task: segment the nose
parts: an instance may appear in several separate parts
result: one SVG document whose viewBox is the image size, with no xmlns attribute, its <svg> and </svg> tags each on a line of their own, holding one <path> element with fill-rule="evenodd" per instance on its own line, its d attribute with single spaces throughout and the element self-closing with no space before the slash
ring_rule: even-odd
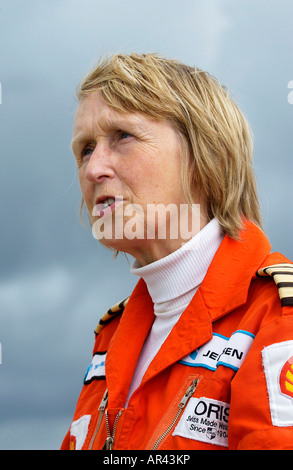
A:
<svg viewBox="0 0 293 470">
<path fill-rule="evenodd" d="M 111 153 L 109 149 L 107 149 L 105 145 L 97 144 L 90 157 L 86 169 L 86 178 L 90 181 L 96 183 L 100 183 L 106 178 L 110 178 L 114 176 L 114 170 L 111 164 Z"/>
</svg>

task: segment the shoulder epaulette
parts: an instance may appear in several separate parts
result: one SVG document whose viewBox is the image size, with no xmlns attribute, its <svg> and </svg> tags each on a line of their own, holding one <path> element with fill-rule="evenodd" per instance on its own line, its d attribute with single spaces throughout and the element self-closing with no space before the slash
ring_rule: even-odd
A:
<svg viewBox="0 0 293 470">
<path fill-rule="evenodd" d="M 278 288 L 279 296 L 281 300 L 281 306 L 293 306 L 293 264 L 285 263 L 281 263 L 279 264 L 273 265 L 262 268 L 256 272 L 257 277 L 272 276 Z"/>
<path fill-rule="evenodd" d="M 98 335 L 104 327 L 106 325 L 112 321 L 115 317 L 123 313 L 129 299 L 129 297 L 128 297 L 113 306 L 101 317 L 97 326 L 95 330 L 95 334 Z"/>
</svg>

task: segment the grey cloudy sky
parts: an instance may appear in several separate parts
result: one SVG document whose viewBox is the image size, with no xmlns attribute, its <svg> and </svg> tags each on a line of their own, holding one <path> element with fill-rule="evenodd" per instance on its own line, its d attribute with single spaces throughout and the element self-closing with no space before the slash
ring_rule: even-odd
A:
<svg viewBox="0 0 293 470">
<path fill-rule="evenodd" d="M 1 194 L 0 337 L 3 358 L 0 367 L 0 449 L 58 449 L 70 423 L 85 371 L 89 363 L 94 339 L 93 332 L 100 315 L 110 306 L 130 293 L 137 280 L 131 277 L 127 260 L 122 255 L 114 262 L 110 253 L 97 245 L 89 229 L 84 229 L 79 223 L 79 206 L 80 196 L 76 171 L 70 148 L 72 122 L 76 105 L 75 92 L 77 83 L 94 65 L 100 55 L 116 52 L 157 52 L 207 70 L 227 85 L 251 123 L 255 137 L 255 168 L 258 182 L 265 229 L 275 251 L 280 251 L 293 260 L 293 186 L 292 182 L 293 106 L 288 100 L 288 84 L 293 78 L 293 0 L 106 0 L 0 0 L 0 80 L 2 87 L 0 110 L 0 154 L 1 158 L 0 189 Z"/>
</svg>

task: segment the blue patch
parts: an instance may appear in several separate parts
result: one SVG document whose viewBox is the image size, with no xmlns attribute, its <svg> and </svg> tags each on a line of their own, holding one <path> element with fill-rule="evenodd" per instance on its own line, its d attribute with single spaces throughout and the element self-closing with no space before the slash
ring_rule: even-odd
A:
<svg viewBox="0 0 293 470">
<path fill-rule="evenodd" d="M 105 368 L 106 356 L 107 352 L 98 352 L 94 354 L 92 361 L 89 367 L 88 368 L 83 381 L 85 385 L 89 384 L 94 380 L 98 380 L 105 379 Z"/>
<path fill-rule="evenodd" d="M 179 363 L 185 365 L 193 367 L 203 367 L 208 369 L 214 371 L 221 365 L 237 371 L 243 362 L 251 346 L 255 336 L 251 333 L 244 330 L 237 330 L 232 334 L 230 338 L 214 332 L 211 340 L 179 361 Z"/>
</svg>

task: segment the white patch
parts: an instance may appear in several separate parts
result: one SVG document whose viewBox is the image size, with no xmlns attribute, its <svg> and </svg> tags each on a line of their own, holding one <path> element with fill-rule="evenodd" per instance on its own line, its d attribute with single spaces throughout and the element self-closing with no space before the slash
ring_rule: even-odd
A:
<svg viewBox="0 0 293 470">
<path fill-rule="evenodd" d="M 204 367 L 209 369 L 215 371 L 218 366 L 221 365 L 231 368 L 236 371 L 239 369 L 245 358 L 251 346 L 254 339 L 254 335 L 243 330 L 238 330 L 232 334 L 230 338 L 224 336 L 216 333 L 214 333 L 212 339 L 202 346 L 179 361 L 182 365 L 183 364 L 195 367 Z"/>
<path fill-rule="evenodd" d="M 207 368 L 211 370 L 216 370 L 218 361 L 221 354 L 226 345 L 229 338 L 225 337 L 225 336 L 214 333 L 212 339 L 202 346 L 185 357 L 179 361 L 182 365 L 183 364 L 195 367 L 203 367 Z"/>
<path fill-rule="evenodd" d="M 292 394 L 283 392 L 284 379 L 281 373 L 287 362 L 293 355 L 293 341 L 289 340 L 281 343 L 276 343 L 264 348 L 262 352 L 263 363 L 267 384 L 271 414 L 272 424 L 276 426 L 293 426 L 293 399 Z"/>
<path fill-rule="evenodd" d="M 228 447 L 228 421 L 230 404 L 224 402 L 210 399 L 205 397 L 199 398 L 191 398 L 188 403 L 186 408 L 180 420 L 173 433 L 173 436 L 177 435 L 183 437 L 194 440 L 216 445 Z"/>
<path fill-rule="evenodd" d="M 253 342 L 255 336 L 252 334 L 243 330 L 239 330 L 232 334 L 230 338 L 218 360 L 217 366 L 222 365 L 229 367 L 236 371 L 239 369 L 245 358 Z"/>
<path fill-rule="evenodd" d="M 92 360 L 91 364 L 88 368 L 84 379 L 84 384 L 90 384 L 92 380 L 97 379 L 104 379 L 105 377 L 105 370 L 106 352 L 104 353 L 95 353 Z"/>
<path fill-rule="evenodd" d="M 87 436 L 89 424 L 91 419 L 91 415 L 85 415 L 83 416 L 77 420 L 72 422 L 70 429 L 70 436 L 73 436 L 75 439 L 75 450 L 81 450 L 84 444 L 85 440 Z"/>
</svg>

